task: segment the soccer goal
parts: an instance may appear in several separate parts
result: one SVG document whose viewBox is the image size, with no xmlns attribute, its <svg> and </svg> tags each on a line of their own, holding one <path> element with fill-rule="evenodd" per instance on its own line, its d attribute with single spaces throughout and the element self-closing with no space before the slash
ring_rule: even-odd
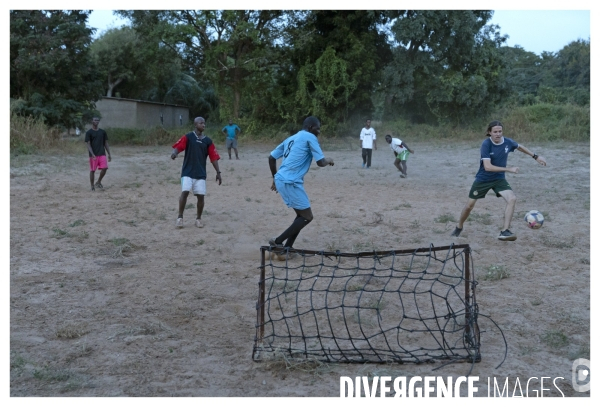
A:
<svg viewBox="0 0 600 407">
<path fill-rule="evenodd" d="M 291 250 L 295 255 L 283 254 L 279 256 L 283 261 L 274 260 L 269 246 L 262 246 L 257 311 L 256 332 L 252 356 L 253 360 L 260 361 L 282 354 L 285 358 L 308 358 L 328 362 L 365 363 L 410 362 L 418 363 L 439 361 L 454 362 L 477 362 L 481 360 L 477 309 L 471 250 L 468 244 L 401 250 L 348 253 L 302 250 Z"/>
</svg>

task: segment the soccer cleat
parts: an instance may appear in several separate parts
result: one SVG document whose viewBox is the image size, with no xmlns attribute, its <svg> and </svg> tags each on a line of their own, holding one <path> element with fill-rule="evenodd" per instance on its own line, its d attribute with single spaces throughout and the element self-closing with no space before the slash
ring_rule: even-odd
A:
<svg viewBox="0 0 600 407">
<path fill-rule="evenodd" d="M 179 228 L 183 228 L 183 218 L 177 218 L 176 223 L 176 227 Z"/>
<path fill-rule="evenodd" d="M 499 240 L 508 241 L 513 241 L 517 239 L 517 236 L 514 234 L 508 229 L 505 230 L 500 232 L 500 234 L 498 237 Z"/>
<path fill-rule="evenodd" d="M 103 187 L 101 183 L 99 182 L 98 181 L 95 185 L 95 187 L 100 188 L 98 189 L 103 189 Z"/>
<path fill-rule="evenodd" d="M 199 228 L 203 228 L 204 226 L 203 221 L 202 223 L 201 219 L 196 219 L 195 224 L 195 226 Z"/>
<path fill-rule="evenodd" d="M 400 174 L 401 179 L 402 178 L 406 178 L 406 175 L 404 174 Z"/>
<path fill-rule="evenodd" d="M 91 189 L 92 192 L 96 190 L 95 189 L 93 185 L 92 184 Z"/>
<path fill-rule="evenodd" d="M 462 231 L 463 230 L 457 227 L 456 226 L 454 230 L 451 234 L 451 236 L 456 237 L 458 237 Z"/>
</svg>

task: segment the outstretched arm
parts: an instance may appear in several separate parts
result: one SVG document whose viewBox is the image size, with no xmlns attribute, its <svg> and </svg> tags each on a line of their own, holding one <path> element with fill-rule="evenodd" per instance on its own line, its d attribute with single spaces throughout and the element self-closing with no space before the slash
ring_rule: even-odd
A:
<svg viewBox="0 0 600 407">
<path fill-rule="evenodd" d="M 173 145 L 172 146 L 173 150 L 171 155 L 171 159 L 175 159 L 182 150 L 183 152 L 186 148 L 187 143 L 187 139 L 185 135 L 184 135 Z"/>
<path fill-rule="evenodd" d="M 333 159 L 329 158 L 322 158 L 316 162 L 319 167 L 324 167 L 328 165 L 334 166 L 334 162 Z"/>
<path fill-rule="evenodd" d="M 544 158 L 532 152 L 524 146 L 520 145 L 519 145 L 517 149 L 518 150 L 532 157 L 540 164 L 544 166 L 546 166 L 546 162 Z"/>
</svg>

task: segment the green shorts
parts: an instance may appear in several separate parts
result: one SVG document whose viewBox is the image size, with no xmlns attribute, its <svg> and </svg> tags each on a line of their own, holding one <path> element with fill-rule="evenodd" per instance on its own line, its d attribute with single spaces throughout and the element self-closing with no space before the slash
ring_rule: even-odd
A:
<svg viewBox="0 0 600 407">
<path fill-rule="evenodd" d="M 397 154 L 397 159 L 404 161 L 408 158 L 409 152 L 408 150 L 405 150 L 400 153 Z"/>
<path fill-rule="evenodd" d="M 491 189 L 495 192 L 497 197 L 501 197 L 500 192 L 507 190 L 512 190 L 506 179 L 500 179 L 498 180 L 482 182 L 474 181 L 469 194 L 469 198 L 474 199 L 483 199 L 489 190 Z"/>
</svg>

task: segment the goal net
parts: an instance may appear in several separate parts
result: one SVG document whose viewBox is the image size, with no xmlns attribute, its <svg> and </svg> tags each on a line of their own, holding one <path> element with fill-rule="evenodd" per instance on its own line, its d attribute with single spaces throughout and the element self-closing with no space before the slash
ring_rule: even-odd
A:
<svg viewBox="0 0 600 407">
<path fill-rule="evenodd" d="M 276 255 L 269 246 L 262 246 L 256 329 L 252 358 L 257 362 L 282 353 L 286 358 L 308 358 L 329 362 L 363 363 L 410 362 L 418 363 L 438 361 L 457 362 L 478 362 L 481 358 L 472 259 L 470 246 L 465 244 L 407 250 L 378 251 L 354 253 L 296 250 Z"/>
</svg>

